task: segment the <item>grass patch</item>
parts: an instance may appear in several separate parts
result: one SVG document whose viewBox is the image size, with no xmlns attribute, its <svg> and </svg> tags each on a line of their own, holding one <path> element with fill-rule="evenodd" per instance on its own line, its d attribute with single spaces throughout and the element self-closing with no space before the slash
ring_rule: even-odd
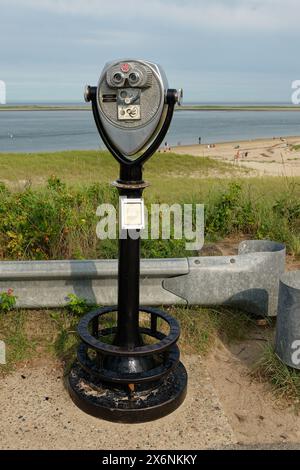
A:
<svg viewBox="0 0 300 470">
<path fill-rule="evenodd" d="M 12 184 L 15 188 L 26 185 L 39 186 L 45 183 L 52 175 L 56 175 L 69 184 L 77 185 L 102 182 L 108 183 L 116 179 L 119 173 L 119 165 L 108 152 L 91 150 L 83 151 L 74 150 L 51 153 L 0 153 L 0 179 Z M 188 155 L 181 155 L 170 153 L 157 153 L 145 166 L 145 176 L 154 184 L 160 181 L 162 173 L 169 178 L 183 179 L 189 177 L 196 179 L 218 173 L 220 177 L 226 173 L 232 175 L 247 172 L 247 170 L 237 169 L 231 165 L 206 157 L 200 158 Z"/>
<path fill-rule="evenodd" d="M 55 330 L 55 334 L 51 342 L 48 346 L 49 351 L 64 364 L 66 374 L 76 357 L 76 351 L 79 341 L 77 334 L 77 326 L 79 319 L 77 318 L 66 310 L 49 312 L 50 319 L 54 325 Z"/>
<path fill-rule="evenodd" d="M 183 351 L 187 353 L 198 353 L 204 355 L 211 350 L 214 345 L 217 338 L 227 343 L 245 340 L 250 330 L 254 328 L 255 324 L 254 320 L 248 315 L 241 311 L 222 307 L 215 308 L 193 307 L 188 308 L 184 307 L 174 307 L 170 309 L 170 313 L 179 320 L 181 328 L 181 334 L 180 341 Z"/>
<path fill-rule="evenodd" d="M 59 359 L 67 367 L 74 360 L 76 348 L 78 341 L 76 330 L 78 320 L 75 316 L 68 313 L 66 309 L 56 311 L 50 310 L 41 311 L 25 310 L 16 310 L 0 316 L 0 337 L 4 342 L 6 346 L 6 365 L 0 365 L 0 376 L 12 372 L 20 365 L 35 360 L 47 360 Z"/>
<path fill-rule="evenodd" d="M 89 183 L 94 182 L 108 182 L 118 174 L 118 165 L 111 156 L 107 152 L 87 151 L 64 151 L 52 153 L 0 153 L 0 171 L 1 179 L 12 182 L 16 185 L 24 183 L 30 184 L 38 186 L 46 182 L 53 174 L 58 175 L 63 179 L 69 183 L 79 184 L 85 182 Z"/>
<path fill-rule="evenodd" d="M 32 311 L 16 310 L 0 315 L 0 339 L 5 341 L 7 365 L 0 365 L 0 377 L 12 372 L 20 365 L 38 360 L 45 361 L 59 360 L 63 365 L 65 373 L 67 373 L 76 356 L 76 350 L 79 340 L 77 334 L 77 325 L 81 316 L 86 310 L 82 311 L 79 315 L 74 313 L 77 308 L 72 307 L 56 310 Z M 254 319 L 246 313 L 236 310 L 223 307 L 214 308 L 194 307 L 170 307 L 168 312 L 180 321 L 181 328 L 180 347 L 182 352 L 186 354 L 199 354 L 204 357 L 215 345 L 218 338 L 226 344 L 244 341 L 258 328 Z M 250 374 L 257 379 L 267 381 L 271 384 L 276 396 L 300 407 L 300 371 L 291 368 L 282 363 L 276 354 L 272 345 L 268 342 L 258 362 Z M 110 327 L 114 325 L 115 319 L 109 316 L 104 326 Z M 111 342 L 112 338 L 108 337 L 107 342 Z M 85 309 L 91 309 L 85 303 Z M 164 324 L 158 325 L 163 328 Z"/>
<path fill-rule="evenodd" d="M 0 375 L 7 373 L 13 370 L 17 364 L 29 359 L 32 358 L 36 351 L 37 337 L 31 338 L 26 334 L 25 327 L 27 320 L 25 312 L 16 310 L 0 315 L 0 337 L 6 346 L 6 365 L 0 365 Z"/>
<path fill-rule="evenodd" d="M 253 375 L 261 379 L 266 380 L 272 385 L 273 390 L 277 397 L 286 399 L 299 407 L 300 405 L 300 371 L 288 366 L 281 361 L 277 355 L 272 344 L 268 343 L 264 349 L 261 359 L 259 360 L 254 369 Z"/>
<path fill-rule="evenodd" d="M 66 373 L 74 360 L 78 343 L 77 325 L 82 314 L 76 315 L 70 309 L 66 309 L 37 311 L 23 310 L 16 310 L 0 315 L 0 339 L 4 341 L 6 345 L 7 365 L 0 365 L 0 372 L 2 376 L 14 370 L 19 365 L 35 359 L 48 360 L 57 359 L 63 363 Z M 206 354 L 213 346 L 217 337 L 228 342 L 238 341 L 245 338 L 250 329 L 254 325 L 250 317 L 241 312 L 223 308 L 217 309 L 172 307 L 169 312 L 181 322 L 181 348 L 186 354 L 193 353 Z M 114 322 L 113 318 L 108 316 L 103 326 L 109 327 L 113 326 Z M 86 305 L 86 309 L 92 308 Z M 109 343 L 111 338 L 107 338 Z"/>
</svg>

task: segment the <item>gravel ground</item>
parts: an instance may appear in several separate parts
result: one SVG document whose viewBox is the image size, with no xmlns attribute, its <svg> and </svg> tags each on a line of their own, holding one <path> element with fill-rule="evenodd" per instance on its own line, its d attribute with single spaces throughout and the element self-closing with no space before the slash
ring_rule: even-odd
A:
<svg viewBox="0 0 300 470">
<path fill-rule="evenodd" d="M 1 380 L 0 398 L 2 405 L 0 413 L 0 449 L 156 449 L 185 449 L 228 448 L 235 445 L 237 441 L 215 393 L 201 359 L 197 355 L 184 357 L 183 361 L 189 373 L 189 382 L 187 398 L 182 406 L 170 415 L 154 422 L 132 425 L 111 423 L 90 416 L 84 413 L 73 404 L 63 384 L 63 373 L 60 365 L 54 364 L 23 368 Z"/>
</svg>

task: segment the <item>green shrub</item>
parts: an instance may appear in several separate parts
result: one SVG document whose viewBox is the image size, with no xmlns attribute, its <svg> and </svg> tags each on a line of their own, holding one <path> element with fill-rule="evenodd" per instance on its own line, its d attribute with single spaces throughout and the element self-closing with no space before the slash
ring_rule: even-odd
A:
<svg viewBox="0 0 300 470">
<path fill-rule="evenodd" d="M 76 316 L 81 316 L 88 312 L 87 311 L 91 309 L 91 308 L 90 304 L 89 306 L 86 299 L 77 296 L 77 295 L 73 294 L 69 294 L 68 297 L 69 301 L 66 307 L 68 312 Z"/>
<path fill-rule="evenodd" d="M 251 232 L 253 226 L 255 222 L 255 209 L 250 198 L 244 200 L 242 186 L 237 183 L 230 183 L 228 188 L 222 193 L 217 196 L 217 200 L 211 205 L 208 205 L 206 217 L 206 233 L 210 234 L 227 235 L 234 232 Z"/>
<path fill-rule="evenodd" d="M 0 313 L 6 313 L 14 308 L 16 304 L 16 299 L 18 298 L 14 295 L 13 294 L 13 289 L 9 289 L 5 292 L 2 292 L 0 295 Z"/>
<path fill-rule="evenodd" d="M 51 175 L 46 186 L 34 189 L 28 186 L 23 191 L 11 191 L 0 183 L 0 260 L 94 259 L 101 258 L 116 258 L 118 253 L 118 240 L 101 240 L 96 237 L 96 226 L 99 220 L 95 210 L 102 203 L 110 203 L 118 208 L 118 192 L 107 184 L 94 183 L 86 186 L 69 187 L 57 177 Z M 262 239 L 267 238 L 286 243 L 290 253 L 299 255 L 300 241 L 300 216 L 299 187 L 294 184 L 282 184 L 274 197 L 268 194 L 268 189 L 258 194 L 258 181 L 253 182 L 244 181 L 223 183 L 212 187 L 210 192 L 191 192 L 190 196 L 178 201 L 182 204 L 201 203 L 205 204 L 205 238 L 216 239 L 232 235 L 242 234 L 248 237 Z M 141 256 L 147 258 L 160 257 L 184 257 L 196 254 L 185 250 L 185 239 L 177 240 L 172 232 L 170 240 L 163 240 L 161 236 L 158 240 L 141 240 Z M 148 198 L 145 193 L 148 210 L 151 203 L 161 203 L 160 196 Z"/>
</svg>

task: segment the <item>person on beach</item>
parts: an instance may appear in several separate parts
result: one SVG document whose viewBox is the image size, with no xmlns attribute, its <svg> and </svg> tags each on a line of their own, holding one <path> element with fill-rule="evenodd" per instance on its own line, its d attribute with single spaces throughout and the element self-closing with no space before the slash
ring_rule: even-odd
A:
<svg viewBox="0 0 300 470">
<path fill-rule="evenodd" d="M 234 156 L 234 164 L 238 164 L 240 160 L 240 151 L 239 148 Z"/>
<path fill-rule="evenodd" d="M 201 144 L 201 142 L 202 138 L 200 136 L 198 139 L 199 143 L 200 146 Z"/>
</svg>

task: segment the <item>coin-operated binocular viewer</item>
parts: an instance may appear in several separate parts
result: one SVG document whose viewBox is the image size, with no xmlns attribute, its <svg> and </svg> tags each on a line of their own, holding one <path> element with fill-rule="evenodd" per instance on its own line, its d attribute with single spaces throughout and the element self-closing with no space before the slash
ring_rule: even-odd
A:
<svg viewBox="0 0 300 470">
<path fill-rule="evenodd" d="M 119 60 L 106 64 L 96 87 L 86 86 L 85 99 L 91 102 L 95 123 L 105 145 L 120 165 L 120 177 L 112 184 L 118 189 L 120 196 L 120 213 L 121 235 L 119 243 L 118 286 L 118 305 L 96 309 L 83 317 L 78 326 L 79 335 L 82 341 L 78 349 L 77 360 L 69 374 L 69 388 L 72 399 L 81 408 L 92 415 L 113 421 L 126 422 L 141 422 L 159 418 L 175 410 L 185 399 L 187 384 L 187 373 L 179 358 L 178 340 L 180 331 L 177 321 L 163 310 L 139 306 L 140 249 L 140 231 L 144 225 L 144 220 L 142 192 L 148 185 L 143 181 L 142 172 L 143 165 L 159 147 L 169 128 L 176 103 L 180 103 L 182 92 L 168 88 L 166 76 L 160 66 L 143 60 Z M 115 327 L 105 327 L 105 315 L 110 317 L 115 314 L 116 318 Z"/>
</svg>

